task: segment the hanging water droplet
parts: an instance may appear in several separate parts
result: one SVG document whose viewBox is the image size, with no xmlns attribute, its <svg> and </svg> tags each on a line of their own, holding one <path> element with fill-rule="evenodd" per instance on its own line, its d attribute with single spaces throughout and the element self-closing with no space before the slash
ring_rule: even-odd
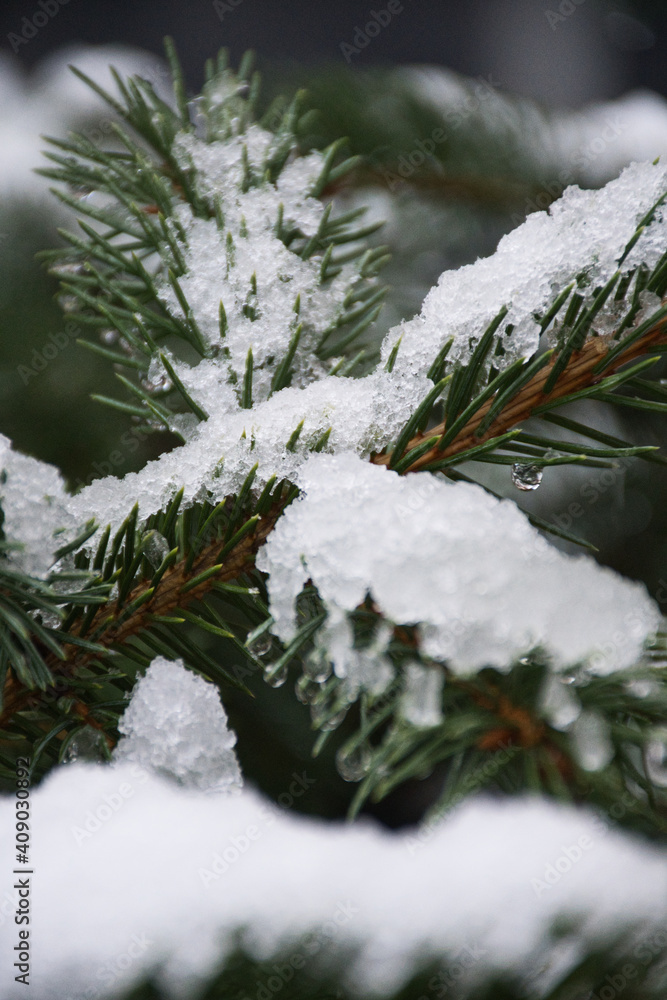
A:
<svg viewBox="0 0 667 1000">
<path fill-rule="evenodd" d="M 444 674 L 440 669 L 426 666 L 417 662 L 406 663 L 404 674 L 405 680 L 405 688 L 400 700 L 400 712 L 404 719 L 418 728 L 427 728 L 435 726 L 441 723 L 443 718 L 442 709 L 442 695 L 444 679 Z"/>
<path fill-rule="evenodd" d="M 538 706 L 542 714 L 553 728 L 562 731 L 568 730 L 581 713 L 581 705 L 576 695 L 569 686 L 564 683 L 562 677 L 552 675 L 547 678 L 543 686 L 538 699 Z"/>
<path fill-rule="evenodd" d="M 159 531 L 153 531 L 149 540 L 144 549 L 144 554 L 153 567 L 158 568 L 170 551 L 170 548 L 166 538 Z"/>
<path fill-rule="evenodd" d="M 369 747 L 364 743 L 351 748 L 341 747 L 336 753 L 336 766 L 339 774 L 346 782 L 358 782 L 367 775 L 370 768 L 371 754 Z"/>
<path fill-rule="evenodd" d="M 166 376 L 161 376 L 154 380 L 148 379 L 142 379 L 141 384 L 147 393 L 165 393 L 169 391 L 173 388 L 173 382 Z"/>
<path fill-rule="evenodd" d="M 326 732 L 333 731 L 341 725 L 345 718 L 348 710 L 347 707 L 343 707 L 339 711 L 320 722 L 318 727 L 321 731 Z M 313 717 L 313 723 L 315 720 Z"/>
<path fill-rule="evenodd" d="M 94 189 L 86 185 L 80 185 L 78 186 L 70 185 L 69 189 L 71 196 L 77 200 L 81 200 L 85 199 L 92 194 Z"/>
<path fill-rule="evenodd" d="M 332 671 L 332 664 L 325 649 L 317 648 L 310 653 L 305 659 L 303 667 L 303 672 L 309 679 L 318 683 L 322 683 L 328 679 Z"/>
<path fill-rule="evenodd" d="M 600 771 L 609 764 L 614 755 L 614 749 L 610 737 L 610 728 L 608 722 L 600 713 L 593 711 L 582 711 L 570 729 L 574 752 L 580 766 L 585 770 L 593 772 Z"/>
<path fill-rule="evenodd" d="M 297 681 L 295 685 L 295 691 L 297 699 L 303 704 L 310 704 L 316 699 L 321 692 L 321 688 L 319 684 L 315 682 L 306 676 L 302 676 Z"/>
<path fill-rule="evenodd" d="M 655 730 L 650 741 L 646 744 L 644 755 L 646 773 L 652 783 L 661 788 L 667 788 L 667 728 Z"/>
<path fill-rule="evenodd" d="M 633 679 L 625 682 L 624 687 L 627 692 L 636 698 L 643 699 L 659 692 L 659 686 L 656 681 L 649 679 Z"/>
<path fill-rule="evenodd" d="M 253 657 L 258 658 L 262 658 L 268 655 L 272 649 L 272 638 L 265 633 L 252 640 L 246 647 Z"/>
<path fill-rule="evenodd" d="M 63 312 L 70 313 L 77 310 L 79 303 L 77 297 L 73 295 L 63 295 L 58 298 L 58 303 Z"/>
<path fill-rule="evenodd" d="M 83 265 L 79 262 L 63 262 L 55 265 L 50 269 L 53 274 L 60 276 L 74 275 L 81 274 L 84 270 Z"/>
<path fill-rule="evenodd" d="M 112 329 L 100 331 L 99 338 L 102 343 L 108 346 L 112 346 L 117 343 L 119 339 L 119 335 L 118 331 Z"/>
<path fill-rule="evenodd" d="M 511 475 L 512 483 L 519 489 L 523 491 L 532 491 L 537 489 L 540 485 L 543 476 L 543 472 L 542 468 L 533 464 L 518 463 L 514 463 L 511 468 Z"/>
<path fill-rule="evenodd" d="M 286 664 L 279 668 L 267 667 L 264 673 L 264 678 L 267 684 L 274 688 L 279 688 L 286 682 L 288 674 L 288 669 Z"/>
</svg>

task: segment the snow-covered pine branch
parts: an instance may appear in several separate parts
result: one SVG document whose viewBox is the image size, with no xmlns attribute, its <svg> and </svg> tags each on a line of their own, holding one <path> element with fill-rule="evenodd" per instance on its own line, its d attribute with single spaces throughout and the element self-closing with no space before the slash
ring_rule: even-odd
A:
<svg viewBox="0 0 667 1000">
<path fill-rule="evenodd" d="M 552 545 L 518 505 L 476 485 L 469 459 L 513 466 L 515 484 L 532 488 L 548 466 L 659 457 L 570 418 L 571 442 L 551 433 L 550 409 L 579 398 L 665 410 L 658 384 L 636 378 L 665 344 L 667 171 L 660 164 L 635 164 L 597 193 L 570 188 L 549 212 L 533 215 L 484 260 L 442 276 L 417 316 L 391 329 L 379 345 L 371 332 L 384 292 L 375 280 L 386 250 L 365 244 L 375 227 L 325 204 L 327 191 L 356 161 L 340 163 L 341 149 L 299 150 L 299 100 L 256 122 L 257 82 L 247 63 L 234 75 L 220 57 L 199 100 L 188 103 L 176 61 L 172 104 L 139 79 L 122 82 L 110 106 L 133 132 L 118 131 L 124 153 L 103 151 L 81 136 L 55 143 L 49 176 L 70 186 L 59 196 L 82 217 L 80 229 L 51 259 L 67 295 L 94 333 L 91 347 L 120 369 L 131 401 L 106 400 L 139 421 L 175 431 L 184 443 L 124 479 L 104 477 L 71 498 L 55 469 L 2 446 L 0 604 L 4 698 L 2 726 L 34 751 L 31 775 L 68 760 L 34 792 L 35 862 L 42 883 L 36 914 L 42 960 L 32 984 L 37 997 L 67 990 L 91 996 L 91 969 L 103 970 L 92 995 L 115 995 L 153 976 L 163 993 L 181 996 L 221 972 L 220 989 L 228 993 L 227 960 L 279 964 L 311 943 L 307 976 L 329 975 L 354 995 L 391 994 L 428 969 L 423 991 L 438 996 L 461 964 L 460 991 L 550 998 L 573 986 L 590 991 L 618 962 L 638 971 L 649 1000 L 664 996 L 664 859 L 659 849 L 609 828 L 609 817 L 654 837 L 664 834 L 667 684 L 660 609 L 641 585 Z M 443 789 L 427 824 L 397 836 L 367 828 L 335 829 L 281 814 L 242 783 L 233 734 L 215 687 L 247 679 L 231 667 L 242 652 L 277 686 L 300 666 L 296 695 L 310 707 L 319 750 L 332 739 L 341 776 L 359 786 L 350 811 L 447 762 Z M 592 802 L 598 813 L 527 799 L 468 802 L 444 823 L 437 819 L 484 787 Z M 202 629 L 217 638 L 213 655 L 196 640 Z M 94 768 L 76 758 L 110 758 Z"/>
<path fill-rule="evenodd" d="M 404 760 L 429 730 L 444 734 L 464 689 L 441 679 L 446 674 L 530 671 L 538 682 L 527 706 L 512 705 L 493 683 L 469 695 L 478 712 L 465 746 L 483 747 L 494 722 L 555 765 L 546 781 L 552 791 L 563 779 L 561 753 L 583 772 L 648 765 L 613 721 L 628 712 L 642 731 L 640 745 L 653 744 L 665 689 L 641 704 L 621 686 L 627 674 L 651 671 L 643 646 L 660 647 L 658 609 L 641 587 L 553 549 L 510 501 L 498 503 L 455 468 L 470 459 L 516 465 L 516 482 L 551 465 L 651 456 L 651 450 L 608 439 L 587 427 L 573 444 L 514 426 L 569 399 L 585 396 L 642 405 L 631 378 L 653 359 L 626 366 L 664 341 L 666 275 L 664 204 L 667 172 L 660 164 L 635 164 L 597 193 L 571 188 L 548 213 L 538 213 L 502 240 L 494 256 L 442 276 L 418 315 L 387 332 L 372 371 L 357 369 L 359 344 L 372 353 L 368 331 L 384 292 L 373 280 L 385 253 L 364 243 L 375 226 L 357 227 L 358 212 L 341 216 L 321 196 L 352 163 L 338 163 L 339 146 L 300 155 L 297 142 L 298 99 L 262 127 L 253 120 L 258 86 L 247 65 L 235 76 L 222 60 L 198 100 L 187 105 L 176 65 L 175 108 L 164 102 L 144 80 L 120 84 L 120 100 L 105 98 L 142 141 L 119 129 L 126 153 L 107 153 L 80 136 L 57 142 L 48 176 L 90 192 L 83 200 L 59 195 L 82 215 L 81 229 L 51 261 L 64 287 L 102 342 L 89 344 L 130 375 L 121 379 L 134 401 L 107 401 L 140 419 L 178 431 L 184 443 L 135 474 L 98 480 L 72 498 L 36 461 L 8 454 L 2 498 L 8 539 L 25 547 L 9 559 L 43 577 L 55 555 L 95 586 L 113 587 L 113 604 L 72 610 L 62 641 L 71 648 L 61 668 L 52 650 L 47 666 L 72 681 L 80 667 L 108 670 L 121 652 L 143 667 L 152 659 L 141 638 L 158 628 L 163 649 L 184 653 L 176 626 L 186 619 L 228 637 L 265 663 L 267 678 L 278 685 L 295 659 L 305 662 L 299 690 L 325 740 L 357 697 L 369 708 L 379 696 L 386 704 L 343 749 L 340 768 L 351 779 L 386 777 L 385 754 L 420 772 Z M 253 568 L 255 552 L 269 536 L 257 564 L 268 573 L 270 605 L 245 587 L 246 628 L 201 605 L 202 596 Z M 211 677 L 216 665 L 186 643 L 194 667 Z M 595 705 L 608 675 L 617 677 L 605 715 Z M 79 541 L 73 537 L 92 518 L 110 528 Z M 401 721 L 380 744 L 372 732 L 390 715 Z M 37 523 L 31 503 L 49 491 L 49 515 Z M 449 751 L 446 737 L 426 755 L 431 764 Z M 558 678 L 564 674 L 577 682 L 572 691 Z M 302 499 L 280 517 L 300 488 Z M 293 604 L 309 580 L 293 621 Z M 609 396 L 620 384 L 630 396 Z M 416 467 L 426 475 L 400 479 Z"/>
</svg>

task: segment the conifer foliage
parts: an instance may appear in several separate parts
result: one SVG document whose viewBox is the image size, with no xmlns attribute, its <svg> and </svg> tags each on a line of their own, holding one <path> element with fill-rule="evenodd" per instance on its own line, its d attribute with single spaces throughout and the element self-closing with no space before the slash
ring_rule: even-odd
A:
<svg viewBox="0 0 667 1000">
<path fill-rule="evenodd" d="M 174 100 L 167 102 L 143 78 L 117 79 L 114 95 L 86 79 L 117 115 L 113 143 L 101 146 L 82 135 L 50 139 L 45 174 L 72 215 L 59 248 L 42 255 L 59 282 L 69 314 L 88 332 L 81 345 L 107 361 L 118 378 L 118 395 L 96 397 L 144 430 L 169 429 L 180 445 L 125 479 L 102 478 L 69 497 L 54 469 L 3 447 L 0 571 L 0 774 L 12 782 L 17 755 L 30 759 L 33 783 L 73 758 L 155 761 L 145 742 L 161 738 L 141 714 L 142 697 L 170 731 L 154 662 L 175 661 L 225 692 L 249 697 L 248 672 L 258 667 L 272 688 L 289 681 L 312 722 L 314 755 L 333 750 L 339 775 L 355 787 L 350 816 L 411 780 L 442 774 L 425 830 L 475 791 L 509 797 L 531 794 L 607 812 L 622 799 L 621 827 L 663 843 L 667 821 L 667 638 L 659 608 L 645 588 L 596 564 L 590 543 L 490 489 L 488 468 L 508 467 L 517 490 L 529 493 L 552 466 L 614 467 L 620 460 L 666 464 L 655 445 L 621 439 L 603 424 L 612 407 L 666 413 L 666 390 L 657 373 L 667 345 L 667 170 L 659 164 L 635 164 L 600 191 L 571 190 L 504 238 L 493 257 L 442 276 L 417 315 L 378 337 L 375 325 L 387 290 L 378 277 L 389 256 L 359 207 L 341 209 L 337 191 L 368 175 L 368 162 L 346 154 L 345 139 L 316 150 L 303 93 L 264 108 L 250 55 L 233 71 L 224 52 L 208 63 L 202 95 L 190 100 L 173 46 L 168 42 Z M 632 951 L 611 933 L 583 954 L 550 952 L 555 968 L 532 992 L 490 960 L 473 984 L 455 986 L 461 997 L 574 997 L 592 989 Z M 261 957 L 271 954 L 282 969 L 282 937 L 272 949 L 227 948 L 225 968 L 205 996 L 231 996 L 272 974 Z M 410 981 L 388 976 L 385 995 L 442 996 L 449 990 L 432 947 Z M 338 960 L 294 981 L 292 996 L 324 997 L 343 983 Z M 627 996 L 658 998 L 665 982 L 652 960 L 649 976 L 629 982 Z M 133 996 L 162 996 L 158 978 Z M 174 681 L 173 696 L 187 700 L 190 688 Z M 179 742 L 198 736 L 173 722 Z M 130 695 L 135 745 L 127 743 Z M 209 738 L 228 732 L 217 716 Z"/>
</svg>

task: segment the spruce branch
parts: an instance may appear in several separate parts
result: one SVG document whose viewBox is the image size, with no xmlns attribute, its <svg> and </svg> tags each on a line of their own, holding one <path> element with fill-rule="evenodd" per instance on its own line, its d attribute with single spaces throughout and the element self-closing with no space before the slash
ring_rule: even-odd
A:
<svg viewBox="0 0 667 1000">
<path fill-rule="evenodd" d="M 282 175 L 298 158 L 297 135 L 304 127 L 299 94 L 260 139 L 267 146 L 259 161 L 252 144 L 258 83 L 247 65 L 234 75 L 223 58 L 208 74 L 203 96 L 188 106 L 180 73 L 174 63 L 175 111 L 141 81 L 119 82 L 120 99 L 104 97 L 132 131 L 117 130 L 122 152 L 102 151 L 81 136 L 55 142 L 47 175 L 71 189 L 58 195 L 81 216 L 78 233 L 62 233 L 67 247 L 48 257 L 83 323 L 105 340 L 87 346 L 126 373 L 116 373 L 132 401 L 104 400 L 146 422 L 170 427 L 187 440 L 194 426 L 219 418 L 215 394 L 202 398 L 190 361 L 218 367 L 248 418 L 249 452 L 256 448 L 252 417 L 273 396 L 327 375 L 348 376 L 377 352 L 366 333 L 378 314 L 386 291 L 374 282 L 387 250 L 364 245 L 378 225 L 361 225 L 359 209 L 337 216 L 331 206 L 321 206 L 316 225 L 295 224 L 282 202 L 275 212 L 270 250 L 307 269 L 319 293 L 338 289 L 340 300 L 324 326 L 308 318 L 308 294 L 295 282 L 280 345 L 263 355 L 263 338 L 237 332 L 260 327 L 265 301 L 262 270 L 254 258 L 242 282 L 211 303 L 196 284 L 211 257 L 196 250 L 202 224 L 216 241 L 214 280 L 236 274 L 253 233 L 246 197 L 257 190 L 275 200 Z M 291 484 L 270 479 L 257 499 L 254 467 L 237 493 L 219 504 L 198 495 L 182 508 L 179 498 L 140 524 L 136 508 L 112 539 L 108 530 L 93 557 L 75 545 L 77 567 L 99 586 L 115 589 L 99 606 L 67 605 L 59 656 L 45 639 L 38 648 L 40 663 L 23 675 L 9 657 L 1 727 L 9 723 L 44 749 L 57 740 L 65 747 L 77 725 L 100 729 L 111 743 L 123 694 L 155 654 L 177 657 L 222 685 L 236 680 L 184 633 L 191 626 L 212 634 L 244 654 L 272 625 L 258 573 L 259 595 L 242 585 L 255 568 L 255 556 L 297 491 Z M 508 302 L 483 331 L 468 331 L 470 352 L 449 357 L 453 339 L 438 347 L 427 371 L 434 387 L 413 410 L 392 446 L 370 459 L 397 472 L 443 472 L 455 481 L 468 479 L 456 466 L 465 461 L 606 466 L 625 455 L 665 462 L 652 448 L 631 445 L 551 411 L 583 397 L 664 413 L 664 388 L 643 377 L 667 343 L 667 254 L 650 270 L 642 264 L 620 271 L 665 196 L 642 219 L 611 277 L 596 288 L 582 272 L 535 317 L 549 347 L 509 364 L 502 357 L 512 346 Z M 563 797 L 581 795 L 582 774 L 572 758 L 567 737 L 546 724 L 537 696 L 548 664 L 539 652 L 504 675 L 481 672 L 476 682 L 461 682 L 446 665 L 424 656 L 412 626 L 397 624 L 388 649 L 397 681 L 380 697 L 361 692 L 355 731 L 338 750 L 343 769 L 360 783 L 353 809 L 446 761 L 451 766 L 442 802 L 451 802 L 485 757 L 504 745 L 512 750 L 497 785 L 538 788 Z M 318 753 L 349 709 L 337 677 L 314 681 L 305 673 L 327 614 L 313 587 L 301 594 L 299 629 L 275 654 L 264 675 L 278 683 L 294 660 L 305 666 L 298 697 L 311 705 Z M 642 743 L 664 710 L 663 652 L 659 647 L 651 668 L 661 681 L 654 705 L 634 711 L 617 678 L 612 692 L 595 680 L 577 689 L 583 702 L 604 693 L 615 740 L 615 762 L 595 782 L 600 798 L 631 773 L 641 786 L 623 718 L 632 717 Z M 410 668 L 414 663 L 446 677 L 443 724 L 420 731 L 400 716 Z M 363 169 L 357 157 L 341 159 L 342 142 L 331 142 L 306 192 L 312 200 L 335 190 L 350 171 Z M 311 435 L 301 414 L 295 416 L 282 442 L 285 454 L 302 456 L 327 448 L 331 428 Z M 356 647 L 371 659 L 382 616 L 369 600 L 352 613 Z M 562 441 L 521 427 L 531 417 L 571 431 L 595 444 Z M 212 145 L 220 156 L 239 153 L 221 181 L 207 159 Z M 660 810 L 636 800 L 637 822 L 661 825 Z M 167 548 L 157 568 L 147 557 L 152 532 L 162 536 Z M 402 334 L 389 350 L 385 370 L 390 375 L 401 362 Z M 55 706 L 41 691 L 57 678 L 65 685 Z M 616 334 L 599 333 L 598 319 L 612 316 Z M 72 188 L 104 196 L 76 201 Z M 227 191 L 228 175 L 238 167 L 238 177 Z M 257 244 L 258 262 L 269 244 Z M 662 305 L 644 318 L 656 298 Z"/>
<path fill-rule="evenodd" d="M 507 395 L 503 406 L 489 423 L 487 417 L 494 412 L 498 394 L 485 398 L 476 397 L 471 407 L 474 411 L 452 439 L 443 447 L 448 428 L 446 420 L 410 438 L 400 449 L 402 456 L 421 450 L 409 464 L 404 464 L 401 473 L 442 470 L 468 458 L 472 450 L 503 435 L 515 426 L 565 403 L 586 397 L 599 398 L 602 392 L 604 401 L 618 403 L 624 398 L 609 393 L 622 384 L 635 382 L 635 373 L 654 363 L 659 356 L 645 357 L 667 343 L 667 319 L 663 316 L 656 319 L 641 336 L 619 351 L 611 338 L 598 337 L 586 342 L 580 350 L 571 352 L 566 365 L 559 371 L 557 380 L 547 388 L 553 372 L 557 369 L 559 357 L 547 359 L 543 368 L 535 373 L 513 396 Z M 391 467 L 394 454 L 385 452 L 372 455 L 371 462 Z M 629 371 L 624 366 L 639 358 L 646 359 Z M 436 443 L 423 452 L 423 445 L 436 438 Z M 667 306 L 663 306 L 662 314 L 667 311 Z M 431 399 L 429 409 L 434 405 Z"/>
<path fill-rule="evenodd" d="M 162 620 L 171 619 L 178 621 L 182 609 L 200 600 L 218 584 L 234 581 L 253 567 L 254 555 L 275 524 L 284 504 L 276 503 L 263 517 L 257 516 L 250 521 L 251 530 L 245 530 L 239 539 L 232 538 L 233 545 L 221 556 L 220 540 L 209 542 L 193 560 L 189 555 L 166 569 L 159 578 L 136 583 L 123 600 L 112 601 L 95 611 L 91 617 L 81 623 L 64 639 L 60 655 L 57 659 L 52 651 L 44 656 L 43 662 L 48 672 L 43 690 L 47 691 L 55 676 L 71 677 L 111 650 L 121 650 L 130 639 Z M 27 689 L 18 677 L 9 672 L 4 683 L 3 708 L 0 718 L 0 730 L 8 724 L 17 711 L 38 706 L 43 691 Z M 91 710 L 84 702 L 78 701 L 74 707 L 78 715 L 90 723 Z M 95 642 L 85 642 L 90 648 L 79 649 L 75 642 L 93 635 Z"/>
</svg>

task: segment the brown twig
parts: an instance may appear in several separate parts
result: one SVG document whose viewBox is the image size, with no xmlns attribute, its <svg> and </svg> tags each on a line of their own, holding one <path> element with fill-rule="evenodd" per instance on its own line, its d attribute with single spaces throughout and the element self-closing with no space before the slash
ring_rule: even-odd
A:
<svg viewBox="0 0 667 1000">
<path fill-rule="evenodd" d="M 475 433 L 494 403 L 494 396 L 485 402 L 444 450 L 440 450 L 435 446 L 413 462 L 408 471 L 418 471 L 431 463 L 453 457 L 504 433 L 528 419 L 540 404 L 563 398 L 595 384 L 636 358 L 649 352 L 651 347 L 667 341 L 667 320 L 663 320 L 620 355 L 604 374 L 596 374 L 594 370 L 613 345 L 606 336 L 590 339 L 579 352 L 574 352 L 568 365 L 551 391 L 544 394 L 544 387 L 557 359 L 553 359 L 533 377 L 481 435 Z M 415 436 L 406 447 L 406 453 L 429 438 L 445 432 L 445 423 Z M 371 455 L 371 461 L 380 465 L 388 465 L 391 457 L 389 451 Z"/>
<path fill-rule="evenodd" d="M 493 404 L 493 397 L 483 404 L 452 442 L 440 452 L 435 446 L 414 462 L 407 471 L 418 471 L 433 462 L 456 456 L 501 434 L 528 419 L 540 404 L 563 398 L 599 382 L 604 376 L 593 371 L 611 348 L 612 342 L 606 336 L 589 340 L 580 351 L 574 352 L 566 368 L 551 391 L 544 394 L 544 387 L 555 362 L 555 358 L 532 378 L 480 437 L 474 434 Z M 108 646 L 122 644 L 145 628 L 152 615 L 168 615 L 176 607 L 189 604 L 210 590 L 214 583 L 232 580 L 253 566 L 255 554 L 274 526 L 283 509 L 278 507 L 261 519 L 255 531 L 245 537 L 229 555 L 219 573 L 205 581 L 198 587 L 184 593 L 183 588 L 188 581 L 215 564 L 220 542 L 213 544 L 197 559 L 191 569 L 186 571 L 184 562 L 172 567 L 164 576 L 155 596 L 118 625 L 112 620 L 95 640 Z M 10 671 L 5 682 L 3 711 L 0 715 L 0 728 L 6 724 L 15 712 L 39 703 L 43 692 L 26 690 Z M 638 357 L 650 352 L 651 346 L 667 343 L 667 320 L 662 320 L 618 357 L 604 374 L 611 374 Z M 74 654 L 65 661 L 59 661 L 51 653 L 46 663 L 54 673 L 68 674 L 90 661 L 96 654 L 69 645 L 64 648 Z M 498 703 L 498 716 L 511 724 L 531 746 L 537 737 L 532 722 L 523 717 L 518 710 L 511 712 L 511 706 Z M 436 427 L 414 437 L 407 446 L 407 451 L 446 429 L 443 423 Z M 90 634 L 111 614 L 106 605 L 93 619 Z M 389 465 L 390 453 L 384 452 L 370 456 L 374 464 Z M 143 582 L 128 596 L 125 607 L 146 589 Z M 117 607 L 117 614 L 122 617 L 123 607 Z"/>
<path fill-rule="evenodd" d="M 260 519 L 255 530 L 244 537 L 229 554 L 219 572 L 185 593 L 183 587 L 201 573 L 214 566 L 222 543 L 218 540 L 209 545 L 187 570 L 184 560 L 165 572 L 155 596 L 122 621 L 123 610 L 148 588 L 145 581 L 135 587 L 122 606 L 116 605 L 116 615 L 107 604 L 95 614 L 87 634 L 94 635 L 95 631 L 105 620 L 113 616 L 113 620 L 95 636 L 95 641 L 108 647 L 120 645 L 143 630 L 154 615 L 161 616 L 170 614 L 174 608 L 187 605 L 203 596 L 217 583 L 233 580 L 253 566 L 255 554 L 274 526 L 283 507 L 277 504 L 268 514 Z M 3 710 L 0 716 L 0 728 L 4 727 L 15 712 L 38 705 L 43 695 L 43 691 L 26 689 L 12 673 L 8 673 L 4 689 Z M 69 676 L 100 654 L 85 650 L 71 644 L 65 644 L 63 648 L 68 655 L 67 660 L 60 660 L 50 653 L 44 661 L 55 676 Z M 78 700 L 74 706 L 74 712 L 91 724 L 87 706 Z"/>
</svg>

